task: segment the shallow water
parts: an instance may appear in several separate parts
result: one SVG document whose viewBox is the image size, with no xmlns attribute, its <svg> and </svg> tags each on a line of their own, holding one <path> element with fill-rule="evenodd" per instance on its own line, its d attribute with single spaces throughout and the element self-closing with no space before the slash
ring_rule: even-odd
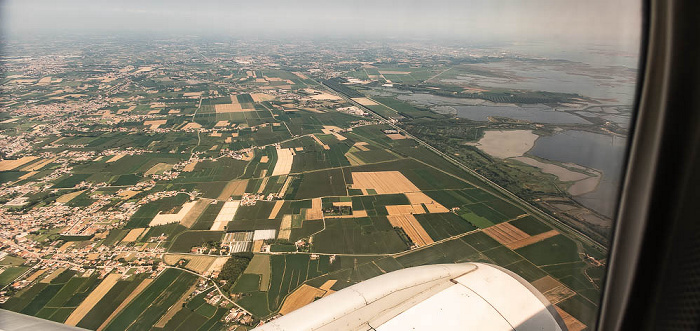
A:
<svg viewBox="0 0 700 331">
<path fill-rule="evenodd" d="M 623 163 L 627 146 L 627 139 L 615 136 L 592 133 L 583 131 L 567 130 L 554 135 L 541 137 L 536 141 L 535 145 L 528 153 L 546 159 L 562 162 L 571 162 L 601 171 L 603 175 L 598 188 L 593 192 L 574 198 L 584 205 L 608 217 L 613 217 L 617 201 L 617 197 L 621 183 Z"/>
</svg>

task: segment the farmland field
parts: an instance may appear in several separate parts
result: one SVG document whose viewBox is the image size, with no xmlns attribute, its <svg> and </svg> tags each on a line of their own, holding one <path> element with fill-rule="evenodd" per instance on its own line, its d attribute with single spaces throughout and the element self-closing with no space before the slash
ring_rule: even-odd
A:
<svg viewBox="0 0 700 331">
<path fill-rule="evenodd" d="M 191 248 L 197 246 L 201 245 L 210 241 L 214 242 L 221 241 L 222 237 L 224 233 L 220 231 L 186 231 L 179 234 L 173 241 L 171 245 L 169 250 L 172 252 L 184 253 L 189 252 Z"/>
<path fill-rule="evenodd" d="M 167 269 L 154 281 L 118 315 L 111 322 L 105 330 L 116 330 L 141 329 L 147 325 L 153 325 L 168 308 L 177 301 L 184 291 L 192 285 L 197 277 L 188 273 L 172 269 Z"/>
<path fill-rule="evenodd" d="M 0 229 L 5 235 L 0 254 L 0 299 L 2 308 L 87 329 L 108 330 L 248 330 L 280 314 L 285 315 L 332 292 L 396 270 L 429 264 L 478 262 L 496 264 L 538 285 L 557 284 L 545 294 L 575 330 L 592 327 L 605 277 L 612 211 L 596 206 L 615 181 L 615 172 L 603 165 L 614 158 L 600 157 L 601 165 L 577 160 L 586 148 L 549 148 L 547 142 L 574 138 L 576 147 L 589 134 L 601 143 L 591 151 L 622 150 L 629 128 L 619 120 L 632 116 L 619 86 L 635 81 L 631 65 L 599 65 L 573 59 L 532 57 L 506 42 L 492 46 L 426 41 L 339 42 L 333 38 L 298 41 L 293 38 L 196 38 L 190 33 L 165 38 L 89 37 L 89 44 L 59 37 L 39 43 L 14 41 L 7 46 L 12 58 L 0 83 L 6 88 L 0 120 Z M 275 18 L 248 12 L 248 4 L 230 12 L 229 25 L 249 28 L 240 18 Z M 592 97 L 575 79 L 593 82 L 611 95 Z M 597 50 L 590 56 L 617 58 L 626 52 Z M 485 139 L 506 132 L 495 153 Z M 358 25 L 332 24 L 328 28 L 356 29 Z M 530 138 L 522 141 L 510 137 L 514 131 Z M 556 159 L 561 150 L 576 155 Z"/>
<path fill-rule="evenodd" d="M 326 220 L 326 228 L 322 231 L 314 236 L 313 250 L 316 252 L 329 253 L 348 253 L 352 254 L 369 253 L 390 253 L 399 252 L 406 249 L 406 245 L 389 223 L 384 217 L 365 217 L 367 218 L 349 219 L 330 219 Z"/>
</svg>

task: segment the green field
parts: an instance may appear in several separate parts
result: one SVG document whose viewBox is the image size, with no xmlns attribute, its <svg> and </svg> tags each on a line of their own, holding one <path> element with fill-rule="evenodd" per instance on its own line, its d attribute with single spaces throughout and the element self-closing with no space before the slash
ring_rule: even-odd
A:
<svg viewBox="0 0 700 331">
<path fill-rule="evenodd" d="M 402 251 L 408 248 L 385 217 L 367 217 L 363 218 L 326 219 L 326 229 L 313 236 L 313 251 L 317 252 L 326 253 L 365 254 L 370 253 L 393 253 Z"/>
<path fill-rule="evenodd" d="M 17 266 L 13 267 L 9 267 L 5 269 L 1 274 L 0 272 L 0 286 L 4 286 L 11 283 L 13 281 L 19 276 L 25 272 L 30 268 L 28 267 L 20 266 Z"/>
<path fill-rule="evenodd" d="M 270 311 L 277 311 L 281 305 L 284 298 L 285 297 L 308 279 L 319 276 L 327 272 L 329 266 L 328 257 L 322 255 L 319 259 L 311 260 L 308 255 L 273 255 L 271 258 L 272 274 L 271 272 L 270 288 L 268 292 L 268 306 Z"/>
<path fill-rule="evenodd" d="M 558 235 L 553 237 L 552 237 L 516 250 L 521 255 L 536 265 L 547 265 L 561 263 L 582 261 L 575 242 L 563 235 Z"/>
<path fill-rule="evenodd" d="M 114 318 L 107 327 L 106 330 L 138 330 L 151 327 L 165 312 L 170 306 L 174 304 L 191 285 L 196 281 L 197 277 L 189 273 L 174 269 L 167 269 Z"/>
<path fill-rule="evenodd" d="M 307 172 L 300 176 L 301 182 L 296 193 L 295 199 L 305 199 L 326 196 L 343 196 L 347 195 L 346 186 L 342 170 L 338 169 L 333 169 L 329 170 L 326 170 Z"/>
<path fill-rule="evenodd" d="M 437 214 L 418 214 L 414 216 L 419 222 L 433 240 L 439 240 L 471 231 L 477 228 L 459 216 L 452 213 L 439 213 Z"/>
<path fill-rule="evenodd" d="M 132 228 L 147 227 L 149 223 L 159 212 L 166 213 L 177 213 L 183 204 L 189 200 L 189 196 L 184 194 L 178 194 L 171 197 L 167 197 L 156 201 L 150 202 L 140 207 L 138 211 L 133 215 L 125 227 L 126 228 Z"/>
<path fill-rule="evenodd" d="M 463 241 L 458 239 L 456 239 L 418 250 L 414 250 L 409 253 L 396 258 L 397 262 L 398 262 L 405 267 L 410 267 L 429 264 L 435 264 L 473 261 L 478 255 L 478 251 L 474 248 Z"/>
<path fill-rule="evenodd" d="M 186 253 L 190 252 L 191 248 L 197 246 L 201 246 L 208 242 L 220 242 L 224 234 L 222 231 L 186 231 L 178 234 L 176 238 L 172 240 L 172 243 L 169 249 L 170 252 Z"/>
<path fill-rule="evenodd" d="M 81 327 L 88 329 L 97 329 L 116 309 L 141 282 L 144 277 L 138 277 L 135 279 L 126 281 L 122 280 L 118 281 L 105 295 L 85 316 L 76 326 Z"/>
<path fill-rule="evenodd" d="M 214 204 L 209 204 L 206 208 L 198 218 L 195 223 L 191 228 L 193 230 L 209 230 L 213 224 L 219 212 L 223 208 L 224 203 L 218 202 Z"/>
</svg>

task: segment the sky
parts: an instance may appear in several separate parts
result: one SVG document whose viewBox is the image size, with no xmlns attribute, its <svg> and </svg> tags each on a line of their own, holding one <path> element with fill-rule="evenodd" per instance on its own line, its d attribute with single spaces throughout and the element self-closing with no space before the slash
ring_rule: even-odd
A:
<svg viewBox="0 0 700 331">
<path fill-rule="evenodd" d="M 318 37 L 387 38 L 414 38 L 461 39 L 478 42 L 491 40 L 506 41 L 533 41 L 576 42 L 635 45 L 638 41 L 641 21 L 641 0 L 404 0 L 400 1 L 368 0 L 319 1 L 263 0 L 244 1 L 166 0 L 0 0 L 0 27 L 5 35 L 27 34 L 86 33 L 166 33 L 204 35 L 227 35 L 237 37 L 279 37 L 290 36 L 314 38 Z"/>
</svg>

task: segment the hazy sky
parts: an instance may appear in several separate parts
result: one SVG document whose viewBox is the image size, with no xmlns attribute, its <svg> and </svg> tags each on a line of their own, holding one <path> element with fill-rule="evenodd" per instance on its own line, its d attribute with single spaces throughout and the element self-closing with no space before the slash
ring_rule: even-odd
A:
<svg viewBox="0 0 700 331">
<path fill-rule="evenodd" d="M 579 40 L 587 42 L 618 43 L 637 43 L 640 26 L 640 0 L 427 0 L 421 1 L 345 0 L 341 1 L 325 0 L 294 1 L 278 0 L 224 1 L 190 0 L 1 0 L 3 33 L 120 32 L 166 32 L 265 37 L 277 36 L 342 37 L 439 37 L 477 41 L 495 40 L 512 41 L 564 41 Z"/>
</svg>

